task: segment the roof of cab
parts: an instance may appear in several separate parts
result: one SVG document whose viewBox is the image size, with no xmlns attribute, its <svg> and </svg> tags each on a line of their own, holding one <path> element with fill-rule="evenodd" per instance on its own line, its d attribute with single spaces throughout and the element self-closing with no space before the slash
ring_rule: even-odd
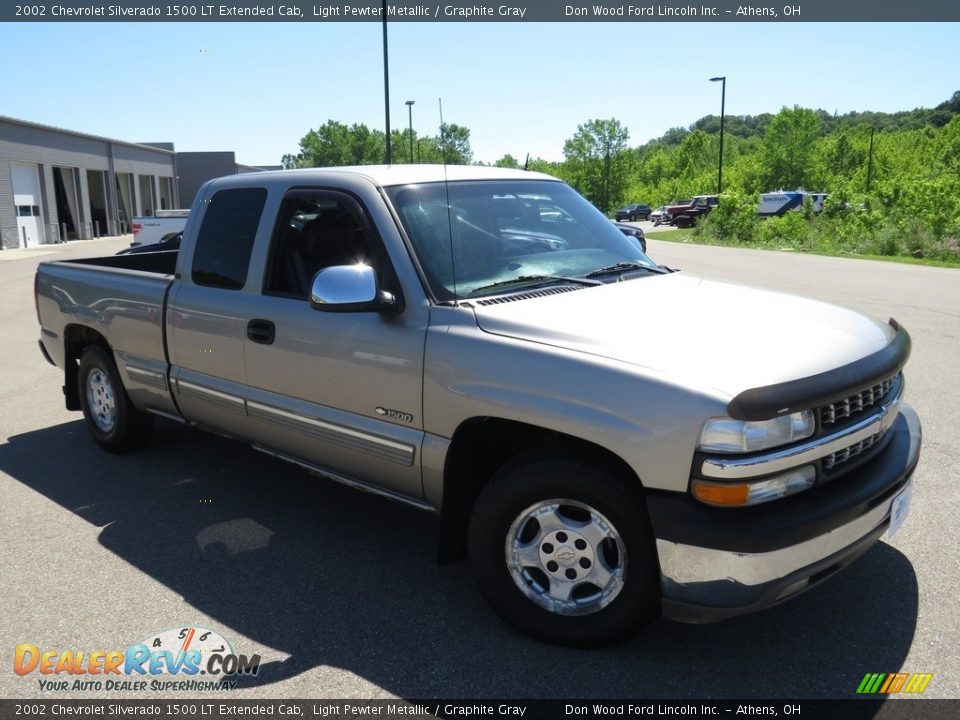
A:
<svg viewBox="0 0 960 720">
<path fill-rule="evenodd" d="M 227 176 L 232 179 L 243 179 L 239 182 L 269 182 L 276 178 L 282 182 L 318 180 L 337 175 L 363 176 L 376 185 L 381 187 L 432 182 L 480 180 L 545 180 L 558 181 L 555 177 L 537 172 L 485 166 L 439 165 L 371 165 L 272 171 Z M 217 183 L 222 185 L 226 178 L 220 178 Z"/>
</svg>

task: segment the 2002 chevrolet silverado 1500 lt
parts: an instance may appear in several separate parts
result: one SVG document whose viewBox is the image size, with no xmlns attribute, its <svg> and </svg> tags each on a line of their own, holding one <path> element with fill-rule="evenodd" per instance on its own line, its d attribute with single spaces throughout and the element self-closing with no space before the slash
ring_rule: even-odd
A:
<svg viewBox="0 0 960 720">
<path fill-rule="evenodd" d="M 336 480 L 440 513 L 440 559 L 468 556 L 482 592 L 502 618 L 539 639 L 577 645 L 599 645 L 624 639 L 656 614 L 702 622 L 771 606 L 810 587 L 846 565 L 904 520 L 922 436 L 917 416 L 902 400 L 910 340 L 904 328 L 818 301 L 694 277 L 661 268 L 570 187 L 546 175 L 481 167 L 392 166 L 273 172 L 222 178 L 206 183 L 195 200 L 179 251 L 40 264 L 35 282 L 41 351 L 63 371 L 67 409 L 82 410 L 93 438 L 109 452 L 126 452 L 146 442 L 156 415 L 216 431 Z"/>
</svg>

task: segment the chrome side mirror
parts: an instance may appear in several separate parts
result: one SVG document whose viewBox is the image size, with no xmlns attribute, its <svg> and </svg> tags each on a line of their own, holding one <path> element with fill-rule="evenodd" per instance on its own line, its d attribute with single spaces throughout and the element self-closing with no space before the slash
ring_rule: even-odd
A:
<svg viewBox="0 0 960 720">
<path fill-rule="evenodd" d="M 364 264 L 333 266 L 322 269 L 313 278 L 309 301 L 314 309 L 330 312 L 399 311 L 399 304 L 394 295 L 381 289 L 374 268 Z"/>
</svg>

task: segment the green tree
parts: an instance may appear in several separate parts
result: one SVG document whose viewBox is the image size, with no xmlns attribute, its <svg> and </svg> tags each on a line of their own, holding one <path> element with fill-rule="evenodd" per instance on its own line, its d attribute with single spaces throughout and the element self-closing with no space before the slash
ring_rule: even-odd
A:
<svg viewBox="0 0 960 720">
<path fill-rule="evenodd" d="M 813 187 L 818 184 L 815 175 L 815 143 L 821 133 L 821 121 L 819 115 L 812 110 L 796 106 L 784 109 L 771 119 L 765 130 L 762 151 L 765 184 L 770 189 L 781 187 Z"/>
<path fill-rule="evenodd" d="M 684 138 L 677 151 L 677 158 L 680 174 L 685 177 L 691 179 L 710 171 L 716 176 L 719 149 L 718 140 L 715 144 L 709 135 L 700 130 L 695 130 Z"/>
<path fill-rule="evenodd" d="M 689 133 L 688 129 L 681 127 L 675 127 L 670 129 L 660 138 L 659 142 L 666 145 L 678 145 Z"/>
<path fill-rule="evenodd" d="M 391 132 L 392 144 L 392 162 L 400 164 L 416 164 L 418 147 L 421 141 L 416 132 L 414 131 L 412 136 L 413 140 L 413 154 L 411 157 L 411 134 L 409 129 L 396 129 Z"/>
<path fill-rule="evenodd" d="M 548 161 L 538 157 L 536 158 L 531 158 L 525 163 L 527 169 L 531 171 L 544 173 L 564 180 L 562 173 L 563 163 L 553 162 Z"/>
<path fill-rule="evenodd" d="M 284 156 L 284 165 L 289 168 L 326 167 L 382 163 L 384 159 L 385 145 L 383 132 L 369 129 L 365 124 L 356 124 L 349 126 L 333 120 L 329 120 L 316 130 L 311 130 L 300 140 L 300 152 L 295 156 Z"/>
<path fill-rule="evenodd" d="M 442 153 L 442 160 L 449 164 L 469 164 L 473 157 L 469 139 L 470 133 L 469 128 L 451 123 L 444 123 L 441 127 L 440 141 L 439 145 Z"/>
<path fill-rule="evenodd" d="M 414 148 L 415 162 L 425 164 L 445 164 L 457 165 L 470 164 L 472 160 L 472 152 L 469 141 L 469 128 L 452 124 L 445 124 L 441 131 L 445 138 L 445 142 L 441 137 L 425 136 L 416 136 Z M 395 162 L 408 162 L 409 148 L 409 135 L 404 133 L 402 141 L 394 140 L 393 153 Z M 398 142 L 407 143 L 405 148 L 398 148 Z"/>
<path fill-rule="evenodd" d="M 631 155 L 627 147 L 629 133 L 618 120 L 612 119 L 590 120 L 579 126 L 576 134 L 564 143 L 565 173 L 576 187 L 602 211 L 607 212 L 623 200 L 628 182 L 628 173 Z"/>
<path fill-rule="evenodd" d="M 839 131 L 824 141 L 824 173 L 846 177 L 851 177 L 864 165 L 866 153 L 860 144 L 855 145 L 845 131 Z"/>
<path fill-rule="evenodd" d="M 937 142 L 938 160 L 945 171 L 955 177 L 960 179 L 960 115 L 953 118 L 941 131 Z"/>
<path fill-rule="evenodd" d="M 507 168 L 511 168 L 518 169 L 520 166 L 517 160 L 510 153 L 506 154 L 494 163 L 495 167 Z"/>
<path fill-rule="evenodd" d="M 316 130 L 311 130 L 300 140 L 300 152 L 295 155 L 284 155 L 282 162 L 285 168 L 329 167 L 355 165 L 380 164 L 385 161 L 385 134 L 378 130 L 372 130 L 362 123 L 349 126 L 334 120 L 329 120 Z M 410 157 L 410 131 L 394 130 L 391 134 L 393 163 L 421 162 L 426 163 L 443 163 L 445 159 L 448 164 L 469 164 L 472 159 L 468 128 L 449 123 L 443 127 L 444 142 L 439 138 L 414 136 L 414 158 Z"/>
</svg>

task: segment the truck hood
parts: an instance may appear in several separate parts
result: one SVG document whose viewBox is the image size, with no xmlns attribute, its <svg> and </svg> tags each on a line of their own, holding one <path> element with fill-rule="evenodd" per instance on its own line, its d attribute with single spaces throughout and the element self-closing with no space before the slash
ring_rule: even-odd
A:
<svg viewBox="0 0 960 720">
<path fill-rule="evenodd" d="M 645 368 L 650 373 L 689 387 L 709 389 L 731 398 L 744 390 L 812 376 L 855 361 L 883 349 L 896 336 L 893 328 L 880 321 L 838 306 L 778 292 L 699 278 L 685 273 L 674 273 L 518 300 L 475 305 L 476 322 L 484 332 L 601 356 Z"/>
</svg>

